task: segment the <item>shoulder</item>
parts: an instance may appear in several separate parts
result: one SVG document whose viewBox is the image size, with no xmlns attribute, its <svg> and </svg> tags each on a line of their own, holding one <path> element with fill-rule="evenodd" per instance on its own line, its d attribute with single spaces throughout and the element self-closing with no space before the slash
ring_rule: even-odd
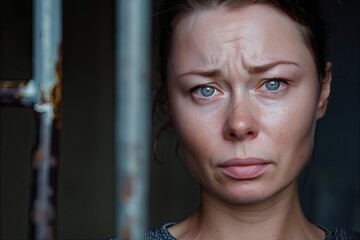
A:
<svg viewBox="0 0 360 240">
<path fill-rule="evenodd" d="M 167 229 L 171 226 L 175 224 L 176 223 L 170 222 L 172 223 L 166 223 L 160 226 L 154 228 L 146 232 L 146 235 L 145 239 L 148 240 L 175 240 L 175 239 L 170 233 Z"/>
<path fill-rule="evenodd" d="M 360 232 L 356 232 L 345 228 L 337 227 L 333 227 L 325 228 L 327 227 L 322 227 L 322 228 L 326 233 L 326 239 L 324 240 L 360 240 Z"/>
</svg>

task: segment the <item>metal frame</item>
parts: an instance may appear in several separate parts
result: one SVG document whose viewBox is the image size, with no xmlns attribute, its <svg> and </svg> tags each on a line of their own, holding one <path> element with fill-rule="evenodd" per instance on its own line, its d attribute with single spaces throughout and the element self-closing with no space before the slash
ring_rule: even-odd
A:
<svg viewBox="0 0 360 240">
<path fill-rule="evenodd" d="M 32 156 L 31 165 L 32 169 L 31 196 L 29 210 L 30 225 L 29 234 L 30 239 L 56 239 L 56 202 L 57 184 L 58 150 L 59 134 L 61 126 L 60 121 L 61 90 L 62 76 L 61 68 L 62 66 L 62 47 L 61 38 L 62 34 L 61 17 L 61 0 L 34 0 L 33 5 L 34 18 L 33 27 L 33 67 L 34 71 L 33 78 L 28 81 L 0 81 L 0 106 L 16 106 L 29 107 L 33 108 L 35 115 L 36 135 Z"/>
<path fill-rule="evenodd" d="M 149 55 L 150 45 L 150 9 L 151 5 L 149 0 L 116 0 L 116 63 L 115 124 L 116 190 L 116 234 L 119 239 L 143 239 L 147 226 L 147 204 L 149 153 L 150 125 L 150 84 L 151 80 Z"/>
<path fill-rule="evenodd" d="M 115 216 L 116 234 L 119 239 L 142 239 L 147 228 L 147 206 L 150 124 L 150 49 L 150 9 L 151 5 L 149 0 L 116 0 L 116 46 L 115 133 L 116 197 Z M 32 179 L 30 210 L 30 239 L 56 239 L 56 184 L 59 158 L 58 153 L 59 132 L 61 127 L 60 116 L 62 76 L 61 68 L 62 64 L 61 21 L 61 0 L 34 0 L 34 15 L 33 78 L 28 81 L 0 81 L 0 105 L 30 107 L 34 110 L 36 119 L 37 135 L 31 163 L 33 172 Z"/>
</svg>

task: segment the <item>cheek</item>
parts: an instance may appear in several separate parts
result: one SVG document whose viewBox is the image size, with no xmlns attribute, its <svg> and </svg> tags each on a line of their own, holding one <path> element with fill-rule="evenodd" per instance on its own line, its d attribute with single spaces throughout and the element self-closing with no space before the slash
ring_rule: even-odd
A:
<svg viewBox="0 0 360 240">
<path fill-rule="evenodd" d="M 174 127 L 178 137 L 181 148 L 184 163 L 189 171 L 195 179 L 199 180 L 208 175 L 203 173 L 209 169 L 207 166 L 211 165 L 211 160 L 214 154 L 215 145 L 218 145 L 221 140 L 221 136 L 219 136 L 219 126 L 218 119 L 202 113 L 195 107 L 189 104 L 181 105 L 180 106 L 178 101 L 177 104 L 172 106 L 173 121 Z"/>
<path fill-rule="evenodd" d="M 202 129 L 200 129 L 189 122 L 183 122 L 183 124 L 179 122 L 174 126 L 179 140 L 183 163 L 191 176 L 199 182 L 206 181 L 202 178 L 208 174 L 205 174 L 206 168 L 205 169 L 206 164 L 206 160 L 209 156 L 206 155 L 208 152 L 206 141 L 204 139 Z"/>
<path fill-rule="evenodd" d="M 171 119 L 175 129 L 181 145 L 182 149 L 191 152 L 195 152 L 205 148 L 205 150 L 208 143 L 215 141 L 219 138 L 218 134 L 218 130 L 221 119 L 218 118 L 219 114 L 219 107 L 217 110 L 200 107 L 192 103 L 190 98 L 181 96 L 179 92 L 168 90 L 173 93 L 169 100 L 171 115 Z"/>
<path fill-rule="evenodd" d="M 212 142 L 216 141 L 217 138 L 215 133 L 216 129 L 215 122 L 206 120 L 193 113 L 187 109 L 187 111 L 180 112 L 174 116 L 177 119 L 173 122 L 182 148 L 185 153 L 187 152 L 198 157 L 199 154 L 206 154 L 208 148 Z"/>
<path fill-rule="evenodd" d="M 316 121 L 316 108 L 310 108 L 307 106 L 314 106 L 316 101 L 317 100 L 311 101 L 311 100 L 283 110 L 277 117 L 276 123 L 272 123 L 278 127 L 273 127 L 273 132 L 268 135 L 272 140 L 273 147 L 278 149 L 279 159 L 287 162 L 286 166 L 289 170 L 292 169 L 298 171 L 304 167 L 309 158 L 312 151 Z"/>
</svg>

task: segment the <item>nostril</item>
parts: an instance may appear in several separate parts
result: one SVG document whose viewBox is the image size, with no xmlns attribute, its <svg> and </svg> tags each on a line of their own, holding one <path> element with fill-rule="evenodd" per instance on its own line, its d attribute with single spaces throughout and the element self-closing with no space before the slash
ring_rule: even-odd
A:
<svg viewBox="0 0 360 240">
<path fill-rule="evenodd" d="M 236 137 L 235 133 L 232 132 L 228 135 L 230 135 L 230 138 L 235 138 Z"/>
<path fill-rule="evenodd" d="M 241 138 L 252 137 L 254 135 L 253 132 L 247 132 L 244 134 L 238 134 L 232 133 L 232 137 Z"/>
<path fill-rule="evenodd" d="M 251 127 L 245 128 L 237 128 L 239 129 L 233 128 L 228 128 L 227 131 L 225 130 L 227 133 L 225 134 L 225 138 L 232 141 L 234 140 L 238 140 L 242 141 L 246 139 L 249 139 L 256 138 L 257 134 L 256 128 L 255 130 L 253 125 L 251 129 Z"/>
</svg>

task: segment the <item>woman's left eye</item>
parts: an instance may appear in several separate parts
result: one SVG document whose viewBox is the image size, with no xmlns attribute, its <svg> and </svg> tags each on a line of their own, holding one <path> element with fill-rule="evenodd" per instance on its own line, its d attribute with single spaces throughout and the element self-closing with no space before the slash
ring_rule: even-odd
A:
<svg viewBox="0 0 360 240">
<path fill-rule="evenodd" d="M 282 93 L 287 90 L 288 86 L 288 84 L 286 80 L 278 79 L 274 79 L 276 78 L 265 81 L 263 84 L 262 84 L 259 90 L 264 93 L 269 94 L 273 94 L 278 95 Z"/>
</svg>

